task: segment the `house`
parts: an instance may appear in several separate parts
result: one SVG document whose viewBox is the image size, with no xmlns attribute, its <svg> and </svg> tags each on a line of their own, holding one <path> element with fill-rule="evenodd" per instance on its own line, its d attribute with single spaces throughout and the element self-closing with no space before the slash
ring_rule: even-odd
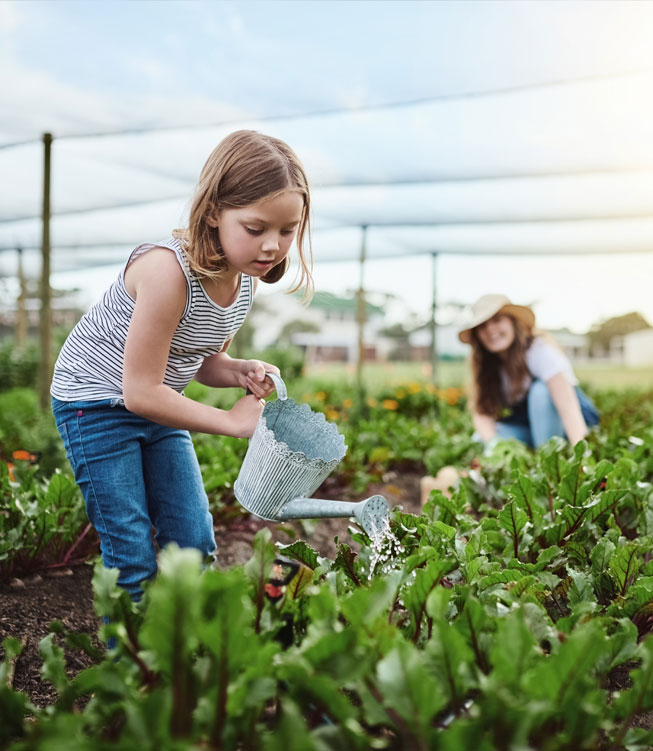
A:
<svg viewBox="0 0 653 751">
<path fill-rule="evenodd" d="M 74 291 L 63 291 L 53 290 L 51 302 L 52 320 L 53 326 L 68 330 L 75 325 L 83 313 L 79 308 L 74 298 Z M 0 308 L 0 336 L 14 336 L 20 325 L 21 314 L 17 301 L 8 299 Z M 40 312 L 41 304 L 39 299 L 33 295 L 23 301 L 23 324 L 25 332 L 31 336 L 37 337 L 40 326 Z"/>
<path fill-rule="evenodd" d="M 546 332 L 551 335 L 563 350 L 569 359 L 573 362 L 587 361 L 590 357 L 590 344 L 587 334 L 578 334 L 573 332 L 566 328 L 550 330 Z"/>
<path fill-rule="evenodd" d="M 442 359 L 461 359 L 467 357 L 470 350 L 469 346 L 461 342 L 458 337 L 459 326 L 451 323 L 438 325 L 436 329 L 436 345 L 438 357 Z M 432 334 L 430 326 L 423 326 L 411 333 L 409 338 L 410 346 L 410 360 L 430 361 L 431 355 Z"/>
<path fill-rule="evenodd" d="M 302 322 L 306 324 L 306 331 L 298 331 L 289 335 L 290 342 L 304 351 L 308 362 L 356 362 L 358 358 L 358 326 L 357 317 L 358 301 L 356 295 L 341 297 L 328 292 L 316 292 L 308 308 L 303 306 L 300 295 L 270 295 L 263 298 L 265 310 L 274 311 L 274 315 L 260 315 L 255 326 L 254 344 L 258 351 L 277 344 L 285 327 L 292 323 Z M 386 312 L 384 307 L 366 302 L 366 320 L 364 328 L 365 356 L 367 360 L 386 359 L 392 344 L 378 333 L 386 326 Z"/>
<path fill-rule="evenodd" d="M 614 345 L 620 345 L 621 353 L 621 363 L 626 366 L 631 367 L 636 367 L 653 365 L 653 329 L 649 328 L 633 332 L 620 337 L 614 337 L 620 341 Z"/>
</svg>

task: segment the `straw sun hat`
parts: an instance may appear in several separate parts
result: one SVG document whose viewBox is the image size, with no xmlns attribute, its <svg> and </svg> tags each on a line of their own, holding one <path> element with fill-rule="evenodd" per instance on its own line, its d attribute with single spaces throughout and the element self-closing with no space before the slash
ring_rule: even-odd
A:
<svg viewBox="0 0 653 751">
<path fill-rule="evenodd" d="M 508 314 L 525 325 L 530 329 L 534 326 L 535 316 L 530 307 L 512 304 L 509 298 L 500 294 L 489 294 L 481 297 L 472 305 L 471 318 L 465 329 L 461 330 L 458 335 L 460 341 L 467 344 L 471 342 L 471 330 L 487 321 L 497 314 L 502 313 Z"/>
</svg>

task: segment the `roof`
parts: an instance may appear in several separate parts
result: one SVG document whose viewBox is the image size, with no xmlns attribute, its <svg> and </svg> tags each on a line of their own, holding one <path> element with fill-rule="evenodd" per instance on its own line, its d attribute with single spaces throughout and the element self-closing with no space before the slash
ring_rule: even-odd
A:
<svg viewBox="0 0 653 751">
<path fill-rule="evenodd" d="M 309 307 L 331 311 L 335 311 L 351 313 L 355 314 L 357 312 L 358 302 L 357 297 L 340 297 L 332 293 L 324 291 L 317 291 L 314 296 Z M 384 311 L 382 307 L 366 302 L 366 311 L 368 315 L 373 313 L 384 314 Z"/>
</svg>

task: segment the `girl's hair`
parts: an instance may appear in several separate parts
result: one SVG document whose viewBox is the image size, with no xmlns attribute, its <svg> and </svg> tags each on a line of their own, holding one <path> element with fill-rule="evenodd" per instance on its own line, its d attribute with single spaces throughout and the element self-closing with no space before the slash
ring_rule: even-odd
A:
<svg viewBox="0 0 653 751">
<path fill-rule="evenodd" d="M 298 279 L 290 291 L 294 292 L 304 286 L 305 298 L 310 298 L 313 292 L 312 267 L 312 253 L 310 233 L 310 194 L 305 171 L 298 157 L 288 145 L 279 139 L 249 130 L 241 130 L 232 133 L 223 139 L 209 156 L 202 170 L 191 206 L 187 230 L 175 230 L 174 235 L 183 241 L 191 270 L 200 277 L 218 280 L 226 268 L 226 260 L 220 245 L 218 230 L 210 227 L 206 220 L 207 214 L 225 209 L 243 208 L 278 195 L 287 190 L 297 191 L 303 198 L 303 209 L 296 237 L 299 260 Z M 288 256 L 260 278 L 263 282 L 272 283 L 282 278 L 288 269 L 289 261 Z M 308 250 L 303 246 L 308 237 Z"/>
<path fill-rule="evenodd" d="M 503 357 L 486 349 L 481 343 L 477 328 L 471 330 L 471 342 L 472 347 L 471 364 L 472 368 L 471 401 L 476 412 L 493 417 L 497 419 L 506 406 L 506 397 L 509 404 L 515 403 L 523 394 L 524 382 L 529 373 L 526 361 L 526 353 L 537 333 L 509 315 L 504 313 L 512 320 L 515 331 L 514 340 Z M 506 373 L 509 385 L 509 393 L 504 395 L 501 371 Z"/>
</svg>

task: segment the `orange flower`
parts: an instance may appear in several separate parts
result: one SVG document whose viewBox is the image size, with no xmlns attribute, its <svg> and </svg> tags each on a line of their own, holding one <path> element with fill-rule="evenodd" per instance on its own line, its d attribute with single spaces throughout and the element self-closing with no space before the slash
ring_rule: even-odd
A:
<svg viewBox="0 0 653 751">
<path fill-rule="evenodd" d="M 326 394 L 324 391 L 320 391 L 315 393 L 315 399 L 319 401 L 324 401 L 326 398 Z"/>
<path fill-rule="evenodd" d="M 420 384 L 416 382 L 413 382 L 408 385 L 408 389 L 411 394 L 416 394 L 421 392 L 422 388 Z"/>
<path fill-rule="evenodd" d="M 443 398 L 449 405 L 454 406 L 456 405 L 462 393 L 460 390 L 454 387 L 451 387 L 446 389 L 443 393 Z"/>
<path fill-rule="evenodd" d="M 345 398 L 342 403 L 342 406 L 347 409 L 353 407 L 353 400 L 349 398 Z"/>
<path fill-rule="evenodd" d="M 37 458 L 34 455 L 24 450 L 17 450 L 13 452 L 12 456 L 14 460 L 27 461 L 33 461 Z"/>
<path fill-rule="evenodd" d="M 386 399 L 382 401 L 382 407 L 387 410 L 393 410 L 393 411 L 398 409 L 399 405 L 397 401 L 393 399 Z"/>
<path fill-rule="evenodd" d="M 339 416 L 339 412 L 335 409 L 330 407 L 325 410 L 325 414 L 328 420 L 337 420 Z"/>
</svg>

